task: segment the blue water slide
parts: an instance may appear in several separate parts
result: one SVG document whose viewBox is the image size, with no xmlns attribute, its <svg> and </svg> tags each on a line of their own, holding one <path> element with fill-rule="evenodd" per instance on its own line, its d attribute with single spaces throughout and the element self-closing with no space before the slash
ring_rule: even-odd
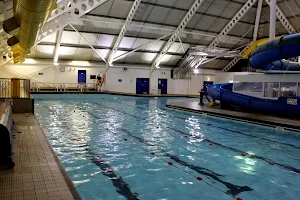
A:
<svg viewBox="0 0 300 200">
<path fill-rule="evenodd" d="M 284 36 L 278 39 L 273 40 L 258 47 L 250 54 L 249 58 L 249 62 L 250 66 L 256 69 L 269 70 L 280 70 L 299 71 L 300 67 L 298 63 L 290 63 L 282 59 L 289 59 L 295 57 L 300 56 L 300 33 L 295 33 L 297 34 L 292 34 Z"/>
<path fill-rule="evenodd" d="M 265 99 L 254 97 L 233 92 L 232 91 L 233 83 L 225 83 L 223 84 L 219 84 L 208 86 L 207 93 L 213 98 L 220 101 L 222 104 L 239 106 L 248 110 L 265 113 L 280 115 L 295 116 L 299 117 L 300 111 L 300 97 L 292 96 L 294 97 L 280 97 L 277 99 Z"/>
<path fill-rule="evenodd" d="M 207 92 L 211 96 L 216 100 L 220 100 L 221 104 L 226 105 L 233 105 L 245 108 L 254 111 L 266 113 L 285 115 L 291 116 L 291 115 L 299 117 L 300 111 L 300 96 L 284 97 L 280 97 L 277 99 L 264 99 L 232 92 L 233 83 L 225 83 L 223 84 L 219 84 L 208 86 Z M 249 59 L 249 63 L 252 67 L 256 69 L 269 70 L 277 70 L 300 71 L 300 66 L 296 63 L 290 63 L 284 60 L 295 57 L 300 56 L 300 34 L 298 33 L 284 36 L 280 38 L 269 42 L 262 45 L 256 49 L 250 54 Z"/>
</svg>

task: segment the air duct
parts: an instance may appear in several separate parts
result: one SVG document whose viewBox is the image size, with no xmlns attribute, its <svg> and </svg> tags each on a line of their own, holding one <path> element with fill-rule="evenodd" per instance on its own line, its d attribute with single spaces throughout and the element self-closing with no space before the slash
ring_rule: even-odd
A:
<svg viewBox="0 0 300 200">
<path fill-rule="evenodd" d="M 54 0 L 14 0 L 13 3 L 14 16 L 14 20 L 8 19 L 8 20 L 17 22 L 17 26 L 15 25 L 11 28 L 4 28 L 5 31 L 11 34 L 16 35 L 12 43 L 12 38 L 9 42 L 9 46 L 10 44 L 13 53 L 14 63 L 23 62 L 25 58 L 30 52 L 31 47 L 33 46 L 36 40 L 37 35 L 39 31 L 43 27 L 55 6 L 57 2 Z M 15 28 L 18 27 L 18 30 Z"/>
</svg>

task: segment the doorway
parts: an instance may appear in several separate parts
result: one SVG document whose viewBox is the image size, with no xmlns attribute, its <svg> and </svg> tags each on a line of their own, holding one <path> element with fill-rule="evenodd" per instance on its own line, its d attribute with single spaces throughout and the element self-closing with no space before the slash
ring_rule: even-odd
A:
<svg viewBox="0 0 300 200">
<path fill-rule="evenodd" d="M 160 89 L 161 90 L 161 94 L 167 94 L 167 79 L 158 79 L 158 89 Z"/>
<path fill-rule="evenodd" d="M 149 78 L 137 78 L 136 81 L 136 94 L 149 94 Z"/>
<path fill-rule="evenodd" d="M 85 84 L 86 82 L 86 70 L 78 70 L 78 83 L 81 84 Z"/>
</svg>

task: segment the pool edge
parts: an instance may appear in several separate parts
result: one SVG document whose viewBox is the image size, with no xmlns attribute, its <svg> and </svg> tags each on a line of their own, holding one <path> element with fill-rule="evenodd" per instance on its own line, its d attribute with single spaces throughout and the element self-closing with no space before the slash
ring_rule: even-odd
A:
<svg viewBox="0 0 300 200">
<path fill-rule="evenodd" d="M 47 144 L 52 153 L 60 171 L 68 187 L 68 188 L 72 195 L 74 200 L 82 200 L 82 199 L 73 183 L 59 159 L 56 153 L 52 147 L 52 146 L 49 141 L 43 129 L 42 129 L 39 121 L 33 113 L 33 115 L 34 117 L 37 122 L 44 137 L 47 142 Z"/>
<path fill-rule="evenodd" d="M 249 123 L 257 125 L 265 126 L 275 128 L 278 126 L 283 128 L 286 130 L 293 131 L 299 133 L 300 133 L 300 127 L 296 126 L 291 126 L 293 125 L 279 123 L 268 121 L 256 119 L 245 117 L 231 115 L 222 113 L 223 114 L 204 110 L 197 110 L 190 108 L 171 105 L 166 104 L 166 107 L 171 109 L 190 112 L 201 114 L 203 114 L 204 113 L 214 117 L 218 117 L 228 119 Z"/>
</svg>

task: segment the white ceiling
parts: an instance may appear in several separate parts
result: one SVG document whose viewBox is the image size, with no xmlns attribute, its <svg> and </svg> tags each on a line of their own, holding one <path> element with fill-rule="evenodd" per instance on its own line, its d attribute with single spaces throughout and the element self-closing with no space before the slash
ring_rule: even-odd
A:
<svg viewBox="0 0 300 200">
<path fill-rule="evenodd" d="M 115 62 L 122 63 L 145 64 L 150 65 L 161 50 L 168 39 L 168 36 L 162 40 L 151 43 L 158 38 L 171 33 L 179 24 L 195 0 L 144 0 L 140 5 L 129 28 L 121 42 L 115 56 L 121 55 L 130 51 L 142 45 L 147 44 L 134 53 L 128 55 Z M 183 43 L 182 48 L 179 40 L 174 43 L 163 58 L 161 64 L 166 65 L 171 67 L 175 67 L 177 63 L 191 46 L 200 45 L 209 45 L 214 38 L 212 35 L 217 35 L 226 25 L 230 20 L 241 8 L 247 0 L 205 0 L 204 2 L 188 24 L 185 30 L 206 35 L 198 35 L 185 33 L 181 33 L 180 37 Z M 135 0 L 109 0 L 108 2 L 93 10 L 81 19 L 72 23 L 89 43 L 95 47 L 96 51 L 106 59 L 107 59 L 132 5 Z M 94 61 L 102 61 L 99 57 L 75 31 L 71 27 L 67 26 L 63 32 L 59 52 L 59 59 Z M 233 49 L 246 44 L 252 40 L 257 5 L 255 4 L 221 42 L 218 47 Z M 300 0 L 278 0 L 277 3 L 292 24 L 298 31 L 300 28 L 299 18 L 300 14 Z M 54 33 L 43 40 L 37 47 L 33 47 L 29 57 L 34 58 L 53 58 L 56 41 L 56 34 Z M 264 3 L 261 17 L 258 38 L 263 38 L 268 36 L 268 25 L 269 7 Z M 202 66 L 208 68 L 221 69 L 231 60 L 225 59 L 217 59 Z M 288 33 L 278 21 L 277 26 L 277 34 L 283 34 Z M 141 28 L 139 25 L 146 26 Z"/>
</svg>

